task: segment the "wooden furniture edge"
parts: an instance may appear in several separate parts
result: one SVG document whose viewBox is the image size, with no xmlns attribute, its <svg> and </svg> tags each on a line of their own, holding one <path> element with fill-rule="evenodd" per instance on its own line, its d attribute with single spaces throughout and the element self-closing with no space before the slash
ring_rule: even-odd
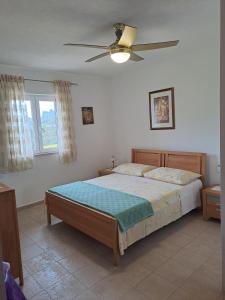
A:
<svg viewBox="0 0 225 300">
<path fill-rule="evenodd" d="M 212 187 L 205 187 L 203 190 L 203 192 L 207 192 L 205 193 L 209 194 L 213 196 L 220 196 L 221 195 L 221 191 L 217 190 L 215 190 L 211 189 L 215 186 L 210 186 Z"/>
<path fill-rule="evenodd" d="M 13 211 L 12 211 L 14 222 L 15 236 L 18 248 L 16 252 L 18 260 L 18 274 L 19 282 L 20 286 L 23 286 L 24 284 L 23 270 L 22 263 L 21 251 L 20 240 L 19 226 L 18 219 L 16 204 L 16 198 L 15 189 L 6 185 L 6 184 L 1 183 L 2 189 L 0 190 L 2 194 L 9 193 L 11 194 L 11 198 L 13 202 Z M 5 236 L 3 235 L 4 236 L 0 238 L 2 238 Z"/>
<path fill-rule="evenodd" d="M 54 194 L 50 192 L 46 192 L 45 202 L 47 209 L 47 219 L 49 226 L 51 223 L 51 215 L 54 215 L 73 227 L 107 246 L 112 249 L 113 253 L 113 261 L 114 265 L 118 265 L 120 255 L 119 250 L 118 227 L 118 223 L 116 219 L 112 217 L 88 207 L 82 205 L 78 203 Z"/>
<path fill-rule="evenodd" d="M 198 161 L 197 163 L 195 167 L 195 168 L 189 170 L 200 174 L 201 174 L 201 178 L 203 185 L 203 187 L 205 187 L 206 181 L 206 153 L 198 152 L 191 152 L 173 151 L 165 151 L 165 162 L 164 166 L 166 167 L 168 166 L 167 162 L 169 155 L 177 156 L 178 158 L 181 156 L 191 156 L 199 159 L 199 161 L 200 165 L 198 167 Z M 196 169 L 197 167 L 197 171 Z M 185 171 L 185 168 L 184 169 Z"/>
<path fill-rule="evenodd" d="M 3 253 L 2 240 L 2 234 L 0 231 L 0 299 L 5 300 L 6 300 L 6 292 L 5 287 L 5 283 L 4 279 L 5 280 L 3 272 L 3 258 L 2 251 Z"/>
<path fill-rule="evenodd" d="M 17 211 L 16 206 L 16 200 L 15 189 L 11 189 L 13 190 L 11 192 L 13 193 L 15 205 L 14 206 L 14 210 L 13 214 L 16 221 L 15 223 L 17 228 L 16 227 L 16 232 L 17 242 L 19 250 L 18 252 L 19 266 L 19 280 L 20 286 L 23 286 L 24 284 L 23 270 L 22 265 L 21 248 L 20 244 L 20 240 L 19 227 Z"/>
<path fill-rule="evenodd" d="M 202 197 L 201 196 L 202 200 L 202 206 L 203 216 L 203 220 L 207 221 L 209 219 L 207 215 L 206 205 L 207 201 L 207 193 L 206 189 L 202 189 L 201 193 Z"/>
<path fill-rule="evenodd" d="M 208 214 L 208 204 L 209 206 L 207 199 L 208 198 L 207 195 L 210 195 L 216 197 L 220 197 L 221 193 L 221 191 L 212 190 L 212 187 L 205 187 L 207 188 L 203 188 L 201 192 L 202 196 L 203 215 L 203 220 L 207 221 L 209 220 L 211 216 L 209 215 Z M 217 209 L 220 213 L 220 203 L 218 204 L 212 205 L 216 207 L 216 211 Z M 212 206 L 211 204 L 210 206 Z"/>
<path fill-rule="evenodd" d="M 98 176 L 100 176 L 100 177 L 105 175 L 109 175 L 115 173 L 113 170 L 113 168 L 106 168 L 102 169 L 98 169 Z"/>
<path fill-rule="evenodd" d="M 149 154 L 149 156 L 157 154 L 161 157 L 161 161 L 160 165 L 156 165 L 159 167 L 164 167 L 168 166 L 168 157 L 171 155 L 178 158 L 182 156 L 192 156 L 199 159 L 200 164 L 200 168 L 198 168 L 198 173 L 202 175 L 201 179 L 203 184 L 203 186 L 205 186 L 206 180 L 206 153 L 198 152 L 177 151 L 172 151 L 153 149 L 149 149 L 133 148 L 132 151 L 132 162 L 136 162 L 136 163 L 140 162 L 136 159 L 136 154 L 138 153 L 142 153 Z"/>
<path fill-rule="evenodd" d="M 142 155 L 141 154 L 143 153 L 144 155 L 147 154 L 152 162 L 150 164 L 155 166 L 158 167 L 162 167 L 164 164 L 164 152 L 160 150 L 148 149 L 140 149 L 134 148 L 130 151 L 132 152 L 131 158 L 133 163 L 143 163 L 142 159 L 142 158 L 140 155 L 138 159 L 136 156 L 138 154 Z M 157 161 L 158 162 L 155 162 L 155 158 L 156 154 L 158 156 Z M 154 156 L 152 160 L 151 156 Z M 149 164 L 150 163 L 145 163 L 144 161 L 145 164 Z"/>
</svg>

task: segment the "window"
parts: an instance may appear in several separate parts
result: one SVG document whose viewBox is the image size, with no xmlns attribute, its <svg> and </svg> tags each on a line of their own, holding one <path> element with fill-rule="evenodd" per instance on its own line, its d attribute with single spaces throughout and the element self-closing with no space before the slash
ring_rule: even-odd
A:
<svg viewBox="0 0 225 300">
<path fill-rule="evenodd" d="M 35 154 L 52 153 L 57 152 L 58 147 L 57 136 L 57 129 L 56 108 L 55 97 L 52 95 L 35 95 L 27 94 L 26 97 L 27 115 L 28 113 L 29 126 L 31 134 L 32 140 L 33 149 Z"/>
</svg>

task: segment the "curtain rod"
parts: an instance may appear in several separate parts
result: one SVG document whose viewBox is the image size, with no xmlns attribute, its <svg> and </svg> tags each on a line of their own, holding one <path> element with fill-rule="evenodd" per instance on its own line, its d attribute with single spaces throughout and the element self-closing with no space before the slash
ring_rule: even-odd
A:
<svg viewBox="0 0 225 300">
<path fill-rule="evenodd" d="M 26 78 L 23 80 L 27 81 L 38 82 L 53 83 L 53 81 L 44 80 L 32 79 Z M 77 86 L 79 84 L 77 83 L 70 82 L 71 85 L 73 85 Z"/>
</svg>

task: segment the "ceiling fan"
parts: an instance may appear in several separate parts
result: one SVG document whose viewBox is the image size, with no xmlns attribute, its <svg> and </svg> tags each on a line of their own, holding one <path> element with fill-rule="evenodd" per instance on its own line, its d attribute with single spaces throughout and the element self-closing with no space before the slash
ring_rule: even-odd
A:
<svg viewBox="0 0 225 300">
<path fill-rule="evenodd" d="M 179 40 L 170 41 L 164 42 L 151 43 L 143 44 L 133 44 L 135 39 L 136 35 L 137 28 L 135 27 L 129 26 L 122 23 L 117 23 L 113 25 L 116 36 L 116 41 L 109 46 L 93 45 L 83 44 L 67 43 L 63 45 L 67 46 L 86 47 L 93 48 L 104 49 L 108 51 L 93 57 L 84 62 L 91 62 L 106 56 L 110 55 L 112 60 L 117 63 L 123 63 L 129 60 L 129 59 L 135 62 L 145 59 L 134 52 L 141 51 L 151 50 L 170 47 L 178 45 Z"/>
</svg>

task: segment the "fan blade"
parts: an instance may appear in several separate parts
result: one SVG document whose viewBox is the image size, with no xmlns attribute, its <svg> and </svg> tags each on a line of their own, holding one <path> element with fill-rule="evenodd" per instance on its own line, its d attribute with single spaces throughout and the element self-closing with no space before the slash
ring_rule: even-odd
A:
<svg viewBox="0 0 225 300">
<path fill-rule="evenodd" d="M 140 56 L 139 56 L 133 52 L 131 52 L 130 59 L 131 60 L 137 62 L 143 60 L 144 60 L 144 58 Z"/>
<path fill-rule="evenodd" d="M 122 35 L 118 43 L 117 44 L 121 46 L 127 47 L 131 47 L 136 37 L 136 33 L 137 29 L 136 27 L 133 27 L 125 25 L 125 27 L 122 33 Z"/>
<path fill-rule="evenodd" d="M 83 44 L 66 43 L 65 42 L 64 46 L 69 46 L 84 47 L 92 48 L 103 49 L 108 49 L 108 46 L 95 45 Z"/>
<path fill-rule="evenodd" d="M 177 40 L 173 41 L 161 42 L 155 43 L 141 44 L 133 45 L 131 48 L 132 51 L 139 51 L 152 50 L 157 49 L 170 47 L 175 46 L 178 44 L 179 40 Z"/>
<path fill-rule="evenodd" d="M 101 54 L 91 58 L 85 61 L 86 62 L 91 62 L 106 56 L 110 54 L 110 52 L 106 52 Z"/>
</svg>

